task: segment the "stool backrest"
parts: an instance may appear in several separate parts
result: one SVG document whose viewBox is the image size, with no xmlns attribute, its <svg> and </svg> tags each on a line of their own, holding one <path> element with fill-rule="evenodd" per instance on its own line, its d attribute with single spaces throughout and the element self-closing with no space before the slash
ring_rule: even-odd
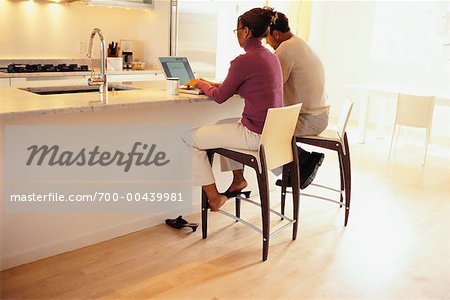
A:
<svg viewBox="0 0 450 300">
<path fill-rule="evenodd" d="M 337 132 L 340 139 L 342 140 L 344 136 L 344 135 L 348 122 L 351 112 L 353 106 L 353 102 L 347 98 L 346 98 L 344 102 L 340 117 L 339 119 Z"/>
<path fill-rule="evenodd" d="M 432 119 L 434 108 L 435 96 L 418 96 L 398 93 L 397 98 L 397 107 L 395 124 L 416 127 L 427 128 L 431 128 Z"/>
<path fill-rule="evenodd" d="M 261 143 L 264 147 L 265 156 L 268 170 L 270 170 L 288 163 L 293 160 L 292 146 L 291 143 L 295 130 L 302 104 L 298 104 L 277 108 L 272 108 L 268 110 L 261 138 Z"/>
</svg>

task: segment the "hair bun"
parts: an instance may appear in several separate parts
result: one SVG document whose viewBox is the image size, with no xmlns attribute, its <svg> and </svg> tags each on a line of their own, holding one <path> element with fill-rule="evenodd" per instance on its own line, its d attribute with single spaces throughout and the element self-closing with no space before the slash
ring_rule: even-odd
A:
<svg viewBox="0 0 450 300">
<path fill-rule="evenodd" d="M 264 10 L 268 11 L 272 13 L 274 10 L 275 9 L 269 6 L 264 6 L 263 9 Z"/>
<path fill-rule="evenodd" d="M 269 26 L 273 24 L 275 19 L 274 18 L 276 14 L 276 12 L 274 12 L 274 8 L 268 6 L 264 6 L 262 9 L 261 13 L 265 15 L 267 17 L 268 25 L 266 26 Z"/>
<path fill-rule="evenodd" d="M 278 19 L 278 12 L 273 12 L 270 25 L 272 25 L 276 24 L 276 23 Z"/>
<path fill-rule="evenodd" d="M 269 33 L 269 28 L 277 18 L 274 19 L 274 10 L 270 7 L 266 6 L 262 8 L 254 8 L 248 11 L 241 15 L 238 19 L 244 27 L 248 27 L 252 33 L 252 37 L 258 38 L 259 37 L 264 37 Z"/>
</svg>

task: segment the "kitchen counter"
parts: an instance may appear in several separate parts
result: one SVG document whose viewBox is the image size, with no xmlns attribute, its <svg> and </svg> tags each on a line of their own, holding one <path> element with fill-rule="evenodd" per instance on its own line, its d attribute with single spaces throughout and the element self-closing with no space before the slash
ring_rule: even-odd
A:
<svg viewBox="0 0 450 300">
<path fill-rule="evenodd" d="M 12 73 L 0 72 L 0 78 L 20 78 L 41 77 L 51 77 L 74 76 L 91 76 L 91 71 L 84 72 L 78 71 L 76 72 L 48 72 L 26 73 Z M 107 71 L 108 75 L 128 75 L 135 74 L 133 75 L 150 74 L 162 74 L 161 70 L 157 69 L 151 70 L 131 70 L 111 71 Z M 98 68 L 96 68 L 96 72 L 99 72 Z"/>
<path fill-rule="evenodd" d="M 151 82 L 137 82 L 130 85 L 139 89 L 133 90 L 113 91 L 109 92 L 109 102 L 106 106 L 98 102 L 100 94 L 96 92 L 84 93 L 45 95 L 39 95 L 26 91 L 15 88 L 0 88 L 0 119 L 12 118 L 28 116 L 75 113 L 97 111 L 113 110 L 129 108 L 136 108 L 154 106 L 161 106 L 169 104 L 174 104 L 195 102 L 210 101 L 205 95 L 200 95 L 182 94 L 171 96 L 167 95 L 165 81 L 155 81 Z"/>
<path fill-rule="evenodd" d="M 7 126 L 64 126 L 81 125 L 90 127 L 103 126 L 110 128 L 134 125 L 145 126 L 179 125 L 196 127 L 214 124 L 218 121 L 228 118 L 239 117 L 242 113 L 244 103 L 238 95 L 219 105 L 204 95 L 181 94 L 174 96 L 167 96 L 165 81 L 136 82 L 131 85 L 142 89 L 109 92 L 109 105 L 88 103 L 99 99 L 99 92 L 89 93 L 47 95 L 38 95 L 12 87 L 0 88 L 0 206 L 6 201 L 4 192 L 6 187 L 4 151 L 9 140 L 4 136 Z M 200 211 L 201 188 L 192 188 L 192 207 L 175 213 L 163 213 L 151 210 L 139 212 L 107 213 L 103 212 L 71 213 L 36 212 L 27 214 L 13 214 L 0 209 L 0 234 L 2 238 L 2 246 L 0 252 L 0 270 L 26 263 L 103 241 L 160 224 L 166 219 L 181 214 L 186 215 Z M 215 176 L 220 190 L 225 190 L 229 183 L 229 173 L 220 173 L 215 163 Z M 256 181 L 250 179 L 248 189 L 257 189 Z M 24 140 L 27 136 L 17 136 L 16 140 Z M 94 180 L 93 185 L 100 184 Z"/>
</svg>

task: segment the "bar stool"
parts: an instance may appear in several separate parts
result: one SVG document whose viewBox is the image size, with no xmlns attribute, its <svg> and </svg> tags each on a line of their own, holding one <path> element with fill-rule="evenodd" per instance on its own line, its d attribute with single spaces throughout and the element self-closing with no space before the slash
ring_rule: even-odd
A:
<svg viewBox="0 0 450 300">
<path fill-rule="evenodd" d="M 256 173 L 259 189 L 260 203 L 240 196 L 235 198 L 236 204 L 236 216 L 221 210 L 218 212 L 229 217 L 253 229 L 262 234 L 263 238 L 263 244 L 262 261 L 268 260 L 269 238 L 273 236 L 292 224 L 293 226 L 293 232 L 292 239 L 295 240 L 297 235 L 299 202 L 299 178 L 297 150 L 294 133 L 299 113 L 301 108 L 301 103 L 287 107 L 273 108 L 269 109 L 267 115 L 261 138 L 260 146 L 258 151 L 236 149 L 222 148 L 211 149 L 207 150 L 209 160 L 212 165 L 214 154 L 216 153 L 239 162 L 254 169 Z M 293 219 L 288 218 L 274 210 L 270 209 L 270 205 L 268 179 L 268 171 L 281 166 L 283 166 L 283 171 L 289 174 L 293 179 L 293 184 L 296 188 L 293 194 Z M 262 229 L 259 228 L 240 218 L 240 208 L 241 200 L 255 205 L 261 207 L 262 223 Z M 202 235 L 204 240 L 207 236 L 208 201 L 205 192 L 202 192 Z M 270 233 L 270 212 L 284 217 L 287 223 Z"/>
<path fill-rule="evenodd" d="M 347 226 L 350 208 L 351 184 L 351 176 L 350 153 L 348 144 L 348 140 L 346 132 L 346 128 L 352 108 L 353 104 L 348 98 L 346 98 L 340 116 L 338 126 L 338 130 L 327 129 L 319 135 L 315 136 L 304 136 L 296 137 L 296 142 L 307 144 L 336 151 L 339 159 L 340 175 L 340 190 L 326 186 L 312 183 L 311 185 L 339 193 L 340 197 L 339 201 L 326 197 L 314 194 L 302 193 L 303 196 L 307 196 L 332 202 L 338 204 L 342 207 L 343 203 L 343 193 L 345 196 L 345 215 L 344 226 Z M 281 194 L 281 214 L 284 214 L 286 193 L 287 193 L 287 175 L 283 171 Z M 295 187 L 291 189 L 295 191 Z"/>
</svg>

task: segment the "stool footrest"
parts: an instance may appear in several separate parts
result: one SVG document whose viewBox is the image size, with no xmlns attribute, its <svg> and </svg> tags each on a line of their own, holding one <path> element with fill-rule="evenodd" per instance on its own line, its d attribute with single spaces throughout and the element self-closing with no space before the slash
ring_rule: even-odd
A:
<svg viewBox="0 0 450 300">
<path fill-rule="evenodd" d="M 261 234 L 262 234 L 262 230 L 254 225 L 244 220 L 229 213 L 225 211 L 219 210 L 218 212 L 237 221 L 243 224 L 244 225 L 248 226 L 248 227 L 253 229 Z"/>
<path fill-rule="evenodd" d="M 277 229 L 273 231 L 270 235 L 270 237 L 271 237 L 277 234 L 287 227 L 291 225 L 297 221 L 293 220 L 290 220 L 290 221 Z M 285 218 L 286 220 L 286 217 Z"/>
<path fill-rule="evenodd" d="M 239 198 L 239 199 L 247 202 L 256 206 L 261 207 L 260 203 L 257 202 L 243 197 L 239 196 L 235 198 Z M 275 210 L 271 209 L 270 208 L 270 212 L 276 215 L 277 215 L 282 218 L 287 220 L 289 222 L 293 221 L 293 220 L 289 218 Z"/>
<path fill-rule="evenodd" d="M 341 190 L 337 189 L 322 185 L 312 183 L 309 185 L 314 186 L 315 186 L 326 189 L 340 193 L 342 192 Z"/>
<path fill-rule="evenodd" d="M 250 223 L 232 214 L 222 210 L 219 210 L 218 212 L 241 223 L 246 226 L 262 234 L 262 229 L 261 229 Z M 277 229 L 270 234 L 270 238 L 271 237 L 277 234 L 290 225 L 291 225 L 297 221 L 291 219 L 280 213 L 270 208 L 270 212 L 279 216 L 285 220 L 287 221 L 287 223 Z M 236 198 L 247 202 L 259 207 L 261 207 L 261 205 L 255 201 L 249 199 L 244 197 L 238 196 Z"/>
<path fill-rule="evenodd" d="M 344 203 L 337 201 L 333 199 L 320 196 L 311 194 L 303 193 L 302 192 L 302 196 L 310 197 L 315 198 L 316 198 L 327 201 L 338 204 L 339 205 L 344 205 Z"/>
<path fill-rule="evenodd" d="M 343 205 L 343 203 L 339 201 L 329 198 L 316 195 L 312 194 L 304 193 L 302 191 L 301 196 L 305 196 L 319 199 L 335 203 L 341 205 Z M 321 188 L 324 188 L 338 193 L 342 195 L 343 191 L 332 188 L 326 186 L 315 184 L 310 184 Z M 292 190 L 286 190 L 286 193 L 288 193 L 292 194 Z"/>
<path fill-rule="evenodd" d="M 338 193 L 342 193 L 344 191 L 337 189 L 326 186 L 312 183 L 311 182 L 310 186 L 315 186 L 321 188 L 327 189 Z M 293 188 L 289 186 L 286 188 L 291 188 L 291 189 Z M 303 196 L 303 193 L 302 194 Z"/>
</svg>

